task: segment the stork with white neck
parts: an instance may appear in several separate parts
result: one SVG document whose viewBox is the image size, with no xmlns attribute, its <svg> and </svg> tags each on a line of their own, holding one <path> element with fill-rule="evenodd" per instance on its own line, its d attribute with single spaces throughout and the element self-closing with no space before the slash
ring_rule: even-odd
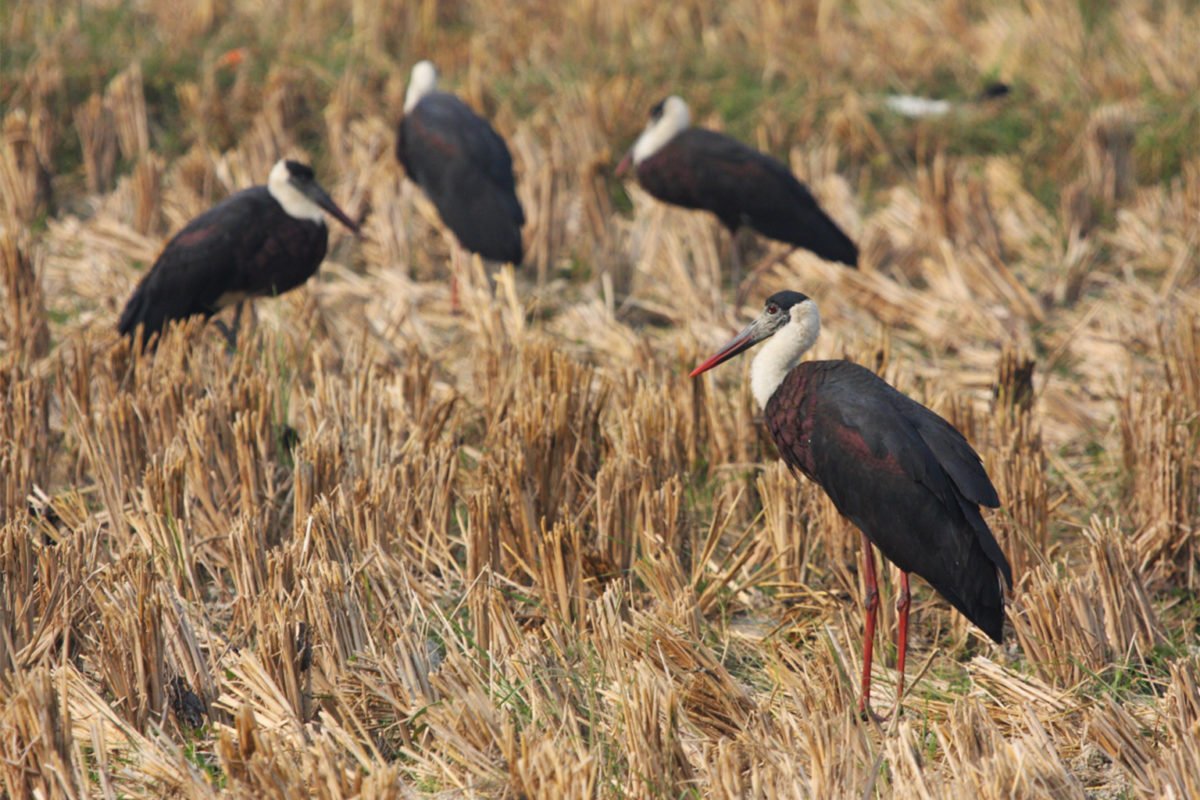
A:
<svg viewBox="0 0 1200 800">
<path fill-rule="evenodd" d="M 280 160 L 272 168 L 266 186 L 255 186 L 236 193 L 189 222 L 166 246 L 127 302 L 118 322 L 119 333 L 133 337 L 139 329 L 146 343 L 170 321 L 200 315 L 211 317 L 230 304 L 238 307 L 231 330 L 218 323 L 233 348 L 244 301 L 254 297 L 279 295 L 300 285 L 315 274 L 326 253 L 328 234 L 324 216 L 327 212 L 356 234 L 359 229 L 316 181 L 312 168 L 296 161 Z"/>
<path fill-rule="evenodd" d="M 453 94 L 437 91 L 437 73 L 431 61 L 419 61 L 413 68 L 405 98 L 404 115 L 398 130 L 396 153 L 406 172 L 436 207 L 441 219 L 463 249 L 493 261 L 520 265 L 523 257 L 522 230 L 526 217 L 516 194 L 512 158 L 504 139 L 484 120 Z M 451 304 L 457 306 L 457 267 L 452 273 Z M 458 251 L 452 255 L 457 263 Z"/>
<path fill-rule="evenodd" d="M 743 224 L 767 237 L 809 250 L 822 258 L 857 267 L 858 248 L 818 204 L 805 184 L 801 183 L 784 164 L 725 135 L 690 125 L 690 111 L 685 100 L 673 94 L 654 106 L 648 124 L 617 169 L 618 177 L 634 166 L 640 185 L 650 194 L 669 204 L 712 212 L 733 236 Z M 740 264 L 735 240 L 732 252 L 735 285 L 740 279 Z"/>
<path fill-rule="evenodd" d="M 931 410 L 899 392 L 870 370 L 845 360 L 800 362 L 819 336 L 820 321 L 815 302 L 799 292 L 781 291 L 768 298 L 762 313 L 718 352 L 691 372 L 693 378 L 767 339 L 751 365 L 751 388 L 783 460 L 822 488 L 840 512 L 861 530 L 864 555 L 865 619 L 860 713 L 869 713 L 872 653 L 878 593 L 872 544 L 902 571 L 898 608 L 897 707 L 903 694 L 909 607 L 909 572 L 925 578 L 941 595 L 997 643 L 1001 642 L 1005 615 L 1001 578 L 1012 587 L 1012 569 L 980 512 L 980 506 L 998 508 L 999 498 L 975 451 L 957 429 Z"/>
</svg>

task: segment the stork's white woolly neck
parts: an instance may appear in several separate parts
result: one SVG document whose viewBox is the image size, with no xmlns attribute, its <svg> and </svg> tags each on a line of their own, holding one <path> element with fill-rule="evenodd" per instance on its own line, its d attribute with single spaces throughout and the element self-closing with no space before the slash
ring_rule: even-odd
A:
<svg viewBox="0 0 1200 800">
<path fill-rule="evenodd" d="M 403 112 L 408 113 L 428 94 L 436 90 L 437 84 L 437 72 L 431 61 L 423 60 L 414 64 L 406 92 Z"/>
<path fill-rule="evenodd" d="M 686 102 L 680 97 L 673 95 L 665 99 L 661 115 L 650 123 L 636 141 L 632 152 L 634 164 L 639 164 L 654 154 L 690 125 L 690 111 Z"/>
<path fill-rule="evenodd" d="M 751 368 L 751 389 L 760 407 L 765 409 L 767 403 L 791 370 L 814 344 L 820 332 L 820 318 L 816 303 L 807 299 L 790 308 L 790 320 L 764 343 L 753 360 Z"/>
<path fill-rule="evenodd" d="M 281 159 L 273 166 L 268 179 L 268 191 L 290 216 L 299 219 L 307 219 L 324 224 L 324 213 L 320 206 L 297 188 L 291 181 L 291 174 L 285 161 Z"/>
</svg>

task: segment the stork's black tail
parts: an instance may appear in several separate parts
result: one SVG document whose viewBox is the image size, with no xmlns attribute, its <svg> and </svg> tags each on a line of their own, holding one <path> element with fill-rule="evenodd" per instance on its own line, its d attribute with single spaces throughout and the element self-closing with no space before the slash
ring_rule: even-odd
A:
<svg viewBox="0 0 1200 800">
<path fill-rule="evenodd" d="M 1003 583 L 1011 587 L 1012 577 L 1011 568 L 975 505 L 965 501 L 959 504 L 972 531 L 965 538 L 970 543 L 966 548 L 966 562 L 950 581 L 941 581 L 933 586 L 962 613 L 994 641 L 1001 644 L 1005 617 Z M 980 540 L 985 536 L 992 546 L 987 549 Z"/>
<path fill-rule="evenodd" d="M 826 260 L 838 262 L 857 269 L 859 253 L 857 246 L 821 207 L 806 185 L 802 183 L 778 164 L 779 173 L 787 184 L 791 195 L 791 202 L 773 209 L 768 213 L 764 211 L 748 221 L 753 228 L 764 235 L 808 250 Z"/>
<path fill-rule="evenodd" d="M 149 300 L 146 281 L 142 281 L 127 302 L 118 320 L 117 329 L 122 336 L 134 337 L 137 333 L 139 326 L 142 326 L 142 342 L 149 342 L 153 335 L 160 333 L 165 322 L 161 313 L 156 313 Z"/>
<path fill-rule="evenodd" d="M 853 268 L 858 268 L 859 252 L 857 246 L 808 194 L 807 202 L 798 205 L 800 219 L 798 223 L 795 236 L 790 239 L 792 243 L 811 251 L 825 260 L 838 262 Z"/>
</svg>

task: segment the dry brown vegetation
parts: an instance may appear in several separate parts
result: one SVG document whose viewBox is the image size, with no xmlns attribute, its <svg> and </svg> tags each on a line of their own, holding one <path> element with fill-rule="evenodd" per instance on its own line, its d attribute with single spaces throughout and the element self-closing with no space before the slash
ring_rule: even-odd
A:
<svg viewBox="0 0 1200 800">
<path fill-rule="evenodd" d="M 1190 2 L 862 2 L 575 0 L 260 3 L 11 0 L 0 7 L 0 788 L 5 796 L 866 797 L 1200 797 L 1200 652 L 1197 648 L 1200 461 L 1200 75 L 1194 67 L 1200 10 Z M 861 630 L 856 534 L 814 487 L 787 474 L 757 421 L 741 363 L 693 383 L 685 372 L 775 288 L 815 296 L 826 320 L 817 356 L 856 358 L 956 422 L 981 451 L 1005 506 L 989 518 L 1017 573 L 1006 645 L 993 646 L 919 582 L 906 713 L 886 730 L 854 719 Z M 153 358 L 133 354 L 113 333 L 118 309 L 171 230 L 234 189 L 260 181 L 280 154 L 308 157 L 341 205 L 367 221 L 361 243 L 337 233 L 318 279 L 288 296 L 260 303 L 235 355 L 202 323 L 175 328 Z M 728 244 L 711 218 L 668 209 L 611 180 L 611 167 L 653 101 L 670 89 L 686 94 L 698 118 L 787 158 L 865 253 L 858 273 L 758 241 L 763 278 L 742 309 L 719 279 Z M 404 180 L 391 148 L 408 66 L 424 56 L 510 139 L 528 219 L 528 267 L 464 286 L 465 314 L 448 314 L 447 247 L 430 206 Z M 1012 82 L 1012 97 L 920 123 L 887 115 L 878 101 L 889 90 L 971 97 L 989 76 Z M 887 603 L 875 678 L 880 709 L 890 701 L 895 614 Z M 240 65 L 221 54 L 245 46 Z"/>
</svg>

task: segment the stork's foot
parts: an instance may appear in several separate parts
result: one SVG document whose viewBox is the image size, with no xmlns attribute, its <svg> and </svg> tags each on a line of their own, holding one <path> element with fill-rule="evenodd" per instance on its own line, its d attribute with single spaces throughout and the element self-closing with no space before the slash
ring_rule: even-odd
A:
<svg viewBox="0 0 1200 800">
<path fill-rule="evenodd" d="M 881 727 L 891 721 L 893 717 L 898 717 L 903 715 L 903 708 L 900 706 L 895 707 L 892 712 L 886 715 L 881 715 L 877 713 L 867 705 L 860 701 L 857 716 L 858 720 L 864 722 L 873 722 Z"/>
<path fill-rule="evenodd" d="M 871 708 L 869 702 L 865 699 L 860 699 L 858 704 L 857 717 L 859 721 L 866 722 L 874 722 L 881 725 L 887 721 L 887 718 L 879 715 Z"/>
</svg>

